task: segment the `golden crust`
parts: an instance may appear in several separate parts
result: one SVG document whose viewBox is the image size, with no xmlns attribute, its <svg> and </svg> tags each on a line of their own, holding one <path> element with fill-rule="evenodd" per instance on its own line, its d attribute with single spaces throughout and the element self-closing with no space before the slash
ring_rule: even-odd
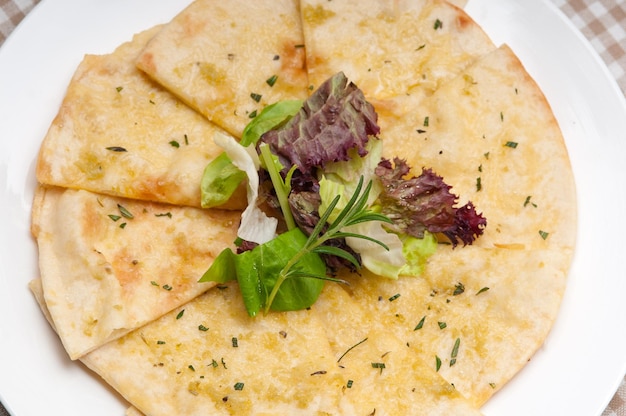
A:
<svg viewBox="0 0 626 416">
<path fill-rule="evenodd" d="M 271 103 L 285 99 L 305 99 L 308 95 L 308 85 L 298 1 L 286 0 L 267 2 L 252 2 L 241 0 L 222 2 L 200 0 L 192 3 L 169 23 L 150 41 L 137 60 L 137 66 L 207 118 L 237 137 L 241 134 L 251 115 Z M 275 83 L 266 82 L 275 75 Z"/>
<path fill-rule="evenodd" d="M 52 123 L 40 149 L 36 172 L 38 181 L 44 184 L 66 187 L 131 198 L 200 207 L 200 179 L 206 164 L 222 151 L 212 140 L 217 131 L 223 132 L 150 79 L 135 67 L 134 60 L 143 46 L 160 28 L 156 27 L 139 34 L 130 42 L 122 45 L 109 55 L 87 55 L 76 70 L 57 115 Z M 241 205 L 233 199 L 235 207 Z"/>
<path fill-rule="evenodd" d="M 39 250 L 39 265 L 45 300 L 58 333 L 69 355 L 73 359 L 154 319 L 197 296 L 215 284 L 198 282 L 199 278 L 228 241 L 235 241 L 239 214 L 231 211 L 204 210 L 110 197 L 81 190 L 39 187 L 33 212 L 33 227 Z M 125 217 L 130 212 L 134 218 Z"/>
</svg>

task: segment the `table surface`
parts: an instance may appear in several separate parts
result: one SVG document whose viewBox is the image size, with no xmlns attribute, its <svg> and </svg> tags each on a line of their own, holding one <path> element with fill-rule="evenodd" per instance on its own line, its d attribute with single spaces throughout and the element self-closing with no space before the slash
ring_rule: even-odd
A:
<svg viewBox="0 0 626 416">
<path fill-rule="evenodd" d="M 626 0 L 550 0 L 566 15 L 588 40 L 604 61 L 617 82 L 622 91 L 626 94 Z M 12 31 L 40 0 L 0 0 L 0 47 Z M 625 377 L 602 416 L 626 416 L 626 377 Z M 0 402 L 0 416 L 9 416 L 5 409 Z"/>
</svg>

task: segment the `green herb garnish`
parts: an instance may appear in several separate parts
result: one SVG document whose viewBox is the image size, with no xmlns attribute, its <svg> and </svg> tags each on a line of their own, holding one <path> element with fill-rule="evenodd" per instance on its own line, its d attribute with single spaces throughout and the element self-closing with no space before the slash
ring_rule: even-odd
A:
<svg viewBox="0 0 626 416">
<path fill-rule="evenodd" d="M 454 365 L 456 363 L 456 359 L 460 345 L 460 338 L 457 338 L 454 345 L 452 350 L 451 355 L 450 367 Z"/>
<path fill-rule="evenodd" d="M 381 375 L 384 368 L 385 370 L 385 363 L 379 362 L 372 362 L 371 364 L 372 368 L 379 369 L 381 369 L 380 370 Z"/>
<path fill-rule="evenodd" d="M 127 149 L 123 147 L 117 146 L 109 146 L 111 147 L 106 147 L 106 149 L 115 152 L 127 152 Z"/>
<path fill-rule="evenodd" d="M 266 83 L 271 87 L 273 87 L 275 84 L 278 78 L 278 76 L 276 75 L 274 75 L 272 76 L 266 80 Z"/>
<path fill-rule="evenodd" d="M 127 209 L 123 206 L 119 204 L 117 204 L 117 206 L 122 216 L 128 219 L 133 219 L 134 217 L 132 213 Z"/>
<path fill-rule="evenodd" d="M 423 316 L 414 329 L 414 331 L 418 330 L 422 328 L 424 324 L 426 316 Z"/>
<path fill-rule="evenodd" d="M 489 287 L 484 287 L 480 289 L 476 294 L 477 295 L 478 295 L 489 290 Z"/>
<path fill-rule="evenodd" d="M 269 241 L 241 254 L 235 254 L 230 248 L 223 250 L 200 280 L 201 282 L 214 281 L 221 283 L 232 280 L 237 280 L 249 315 L 254 317 L 262 307 L 266 314 L 270 310 L 297 310 L 306 308 L 313 304 L 321 292 L 325 281 L 341 282 L 343 281 L 326 276 L 326 265 L 319 255 L 333 255 L 347 260 L 359 269 L 361 264 L 352 254 L 340 248 L 324 245 L 331 239 L 351 237 L 369 240 L 388 250 L 385 244 L 369 236 L 343 231 L 345 227 L 369 221 L 391 222 L 386 216 L 369 210 L 367 206 L 368 197 L 372 186 L 371 180 L 364 189 L 362 176 L 351 198 L 332 223 L 328 223 L 329 218 L 341 198 L 337 195 L 320 218 L 320 219 L 308 238 L 297 226 Z M 289 181 L 274 181 L 274 187 L 278 192 L 288 187 Z M 287 218 L 288 205 L 281 205 Z M 266 160 L 266 166 L 273 166 L 273 161 Z"/>
<path fill-rule="evenodd" d="M 336 362 L 340 362 L 343 357 L 349 352 L 353 349 L 366 341 L 367 341 L 368 338 L 364 338 L 364 339 L 360 341 L 346 350 L 339 358 Z"/>
</svg>

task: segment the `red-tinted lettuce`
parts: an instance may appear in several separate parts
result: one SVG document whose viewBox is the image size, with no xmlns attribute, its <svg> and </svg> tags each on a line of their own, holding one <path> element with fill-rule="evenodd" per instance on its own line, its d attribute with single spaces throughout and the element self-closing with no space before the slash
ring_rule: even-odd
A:
<svg viewBox="0 0 626 416">
<path fill-rule="evenodd" d="M 461 242 L 465 245 L 470 244 L 481 235 L 486 224 L 486 219 L 477 213 L 471 201 L 459 208 L 455 207 L 458 197 L 449 191 L 451 187 L 444 182 L 442 177 L 438 176 L 430 169 L 423 169 L 421 174 L 417 177 L 405 178 L 410 169 L 404 160 L 395 157 L 393 165 L 388 159 L 382 159 L 375 171 L 383 184 L 384 190 L 379 197 L 379 202 L 382 208 L 382 213 L 388 216 L 393 222 L 392 230 L 419 238 L 423 237 L 425 231 L 444 234 L 455 247 Z"/>
<path fill-rule="evenodd" d="M 353 148 L 357 149 L 359 155 L 363 156 L 367 153 L 365 146 L 370 135 L 377 135 L 380 129 L 377 123 L 377 115 L 372 105 L 366 101 L 362 91 L 347 79 L 344 73 L 339 72 L 322 84 L 304 103 L 301 110 L 282 127 L 265 133 L 261 137 L 260 141 L 269 144 L 272 152 L 278 156 L 282 164 L 288 169 L 295 164 L 301 172 L 308 174 L 313 168 L 323 168 L 327 162 L 349 160 L 348 151 Z"/>
</svg>

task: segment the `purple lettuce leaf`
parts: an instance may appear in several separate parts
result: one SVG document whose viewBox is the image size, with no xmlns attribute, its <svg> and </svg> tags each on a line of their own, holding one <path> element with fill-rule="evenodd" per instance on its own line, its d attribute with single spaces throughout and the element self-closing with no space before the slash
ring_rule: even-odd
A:
<svg viewBox="0 0 626 416">
<path fill-rule="evenodd" d="M 471 202 L 459 208 L 454 206 L 458 200 L 457 196 L 450 192 L 451 187 L 444 182 L 442 177 L 438 176 L 430 169 L 423 169 L 421 174 L 417 177 L 405 178 L 411 169 L 404 160 L 395 157 L 393 165 L 388 159 L 382 159 L 376 169 L 376 174 L 383 184 L 384 190 L 379 197 L 379 202 L 382 208 L 382 213 L 388 216 L 394 223 L 390 227 L 392 231 L 403 233 L 419 238 L 423 237 L 425 231 L 444 234 L 450 241 L 454 247 L 461 242 L 465 245 L 472 244 L 475 239 L 481 235 L 486 224 L 486 219 L 477 213 Z"/>
<path fill-rule="evenodd" d="M 272 152 L 278 156 L 286 170 L 295 164 L 302 173 L 309 173 L 315 168 L 322 168 L 328 162 L 349 160 L 348 150 L 355 148 L 361 157 L 367 153 L 365 147 L 370 135 L 377 135 L 380 129 L 377 123 L 377 115 L 373 107 L 365 98 L 361 90 L 348 80 L 344 73 L 339 72 L 325 82 L 305 101 L 301 110 L 282 127 L 267 132 L 261 136 L 260 141 L 268 144 Z"/>
</svg>

